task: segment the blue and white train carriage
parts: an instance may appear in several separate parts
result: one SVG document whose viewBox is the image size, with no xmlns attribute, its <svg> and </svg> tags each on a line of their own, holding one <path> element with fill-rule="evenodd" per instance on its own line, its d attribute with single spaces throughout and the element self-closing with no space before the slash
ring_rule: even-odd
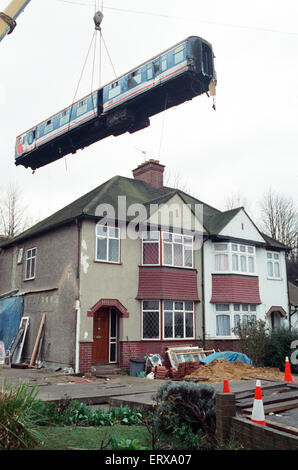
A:
<svg viewBox="0 0 298 470">
<path fill-rule="evenodd" d="M 211 80 L 216 84 L 216 73 L 214 69 L 214 57 L 211 44 L 199 37 L 192 36 L 149 60 L 74 103 L 70 106 L 48 118 L 17 137 L 15 152 L 15 164 L 36 169 L 111 135 L 115 136 L 127 132 L 135 132 L 149 125 L 151 116 L 201 94 L 208 92 Z"/>
</svg>

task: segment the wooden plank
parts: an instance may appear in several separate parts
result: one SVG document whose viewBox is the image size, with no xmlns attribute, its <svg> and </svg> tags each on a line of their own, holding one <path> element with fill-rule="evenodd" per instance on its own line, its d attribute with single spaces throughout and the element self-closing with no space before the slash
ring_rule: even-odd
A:
<svg viewBox="0 0 298 470">
<path fill-rule="evenodd" d="M 29 365 L 29 367 L 30 367 L 34 366 L 38 350 L 41 336 L 45 321 L 46 315 L 47 314 L 43 314 L 42 317 L 36 340 L 32 355 Z"/>
<path fill-rule="evenodd" d="M 284 424 L 269 420 L 266 419 L 266 424 L 273 428 L 274 428 L 283 432 L 284 432 L 298 436 L 298 428 L 293 428 L 295 427 L 289 426 Z"/>
<path fill-rule="evenodd" d="M 292 393 L 284 393 L 279 395 L 271 396 L 273 395 L 267 396 L 263 396 L 263 404 L 271 404 L 283 402 L 290 400 L 294 400 L 297 399 L 297 395 Z M 253 400 L 249 399 L 243 399 L 238 402 L 236 399 L 236 406 L 239 408 L 245 408 L 248 406 L 252 405 Z"/>
<path fill-rule="evenodd" d="M 293 400 L 285 402 L 268 405 L 263 405 L 264 411 L 265 415 L 266 414 L 273 412 L 277 412 L 298 408 L 298 398 L 297 400 Z M 250 408 L 245 408 L 241 409 L 241 412 L 244 412 L 251 413 L 253 408 L 252 407 Z"/>
<path fill-rule="evenodd" d="M 245 391 L 243 391 L 235 392 L 236 398 L 236 400 L 240 400 L 242 399 L 254 397 L 255 393 L 255 385 L 254 387 Z M 284 384 L 274 384 L 272 385 L 266 385 L 262 387 L 262 391 L 264 392 L 273 390 L 272 391 L 286 388 Z"/>
<path fill-rule="evenodd" d="M 286 433 L 291 434 L 298 435 L 298 429 L 294 427 L 279 423 L 275 422 L 276 421 L 267 420 L 267 417 L 266 420 L 266 425 L 279 430 Z M 251 415 L 246 415 L 245 418 L 247 418 L 249 420 L 251 419 Z"/>
</svg>

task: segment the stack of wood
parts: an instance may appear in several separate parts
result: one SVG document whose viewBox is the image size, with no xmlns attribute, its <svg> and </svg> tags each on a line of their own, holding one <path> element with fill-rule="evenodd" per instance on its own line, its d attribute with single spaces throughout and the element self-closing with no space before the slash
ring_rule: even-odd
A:
<svg viewBox="0 0 298 470">
<path fill-rule="evenodd" d="M 185 362 L 181 363 L 178 365 L 178 369 L 172 368 L 170 368 L 170 377 L 175 380 L 176 379 L 181 379 L 187 375 L 191 374 L 196 370 L 203 365 L 204 365 L 204 363 L 200 361 L 197 361 L 193 362 Z"/>
</svg>

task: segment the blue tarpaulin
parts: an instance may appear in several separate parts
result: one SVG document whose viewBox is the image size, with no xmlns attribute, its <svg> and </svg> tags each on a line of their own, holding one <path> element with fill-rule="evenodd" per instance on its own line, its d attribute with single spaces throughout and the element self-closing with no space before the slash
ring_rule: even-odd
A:
<svg viewBox="0 0 298 470">
<path fill-rule="evenodd" d="M 23 296 L 15 296 L 10 298 L 0 299 L 0 341 L 4 341 L 5 349 L 7 350 L 18 331 L 23 311 Z"/>
<path fill-rule="evenodd" d="M 253 365 L 252 361 L 251 360 L 247 355 L 240 353 L 232 351 L 226 351 L 222 352 L 217 352 L 209 355 L 205 358 L 201 360 L 206 364 L 212 363 L 211 362 L 216 359 L 219 360 L 225 360 L 229 362 L 233 362 L 240 361 L 240 362 L 248 364 Z"/>
</svg>

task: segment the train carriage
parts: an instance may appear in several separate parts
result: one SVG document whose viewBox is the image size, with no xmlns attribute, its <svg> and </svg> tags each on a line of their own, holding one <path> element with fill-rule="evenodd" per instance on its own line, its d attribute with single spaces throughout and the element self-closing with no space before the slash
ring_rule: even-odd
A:
<svg viewBox="0 0 298 470">
<path fill-rule="evenodd" d="M 111 135 L 116 136 L 126 132 L 135 132 L 150 125 L 150 117 L 164 110 L 182 103 L 208 91 L 210 82 L 216 82 L 212 45 L 200 37 L 191 36 L 119 77 L 17 137 L 15 153 L 15 164 L 34 169 L 38 168 Z"/>
</svg>

